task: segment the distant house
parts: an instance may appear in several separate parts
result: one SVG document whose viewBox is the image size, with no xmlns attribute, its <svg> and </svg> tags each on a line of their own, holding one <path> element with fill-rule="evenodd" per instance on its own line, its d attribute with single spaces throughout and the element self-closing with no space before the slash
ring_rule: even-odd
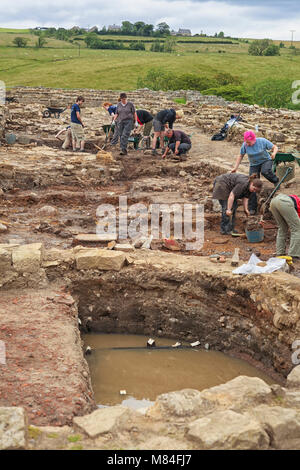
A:
<svg viewBox="0 0 300 470">
<path fill-rule="evenodd" d="M 98 30 L 97 26 L 95 26 L 89 29 L 88 28 L 88 32 L 98 32 Z"/>
<path fill-rule="evenodd" d="M 77 26 L 73 26 L 71 29 L 71 31 L 79 31 L 80 29 L 81 28 Z"/>
<path fill-rule="evenodd" d="M 47 27 L 37 27 L 33 29 L 43 31 L 45 31 L 51 28 Z"/>
<path fill-rule="evenodd" d="M 113 24 L 114 25 L 109 25 L 108 27 L 108 31 L 114 31 L 116 32 L 121 31 L 121 26 Z"/>
<path fill-rule="evenodd" d="M 173 30 L 172 29 L 170 33 L 172 36 L 176 36 L 177 34 L 177 32 Z"/>
<path fill-rule="evenodd" d="M 177 35 L 186 36 L 191 36 L 191 30 L 187 29 L 179 29 Z"/>
</svg>

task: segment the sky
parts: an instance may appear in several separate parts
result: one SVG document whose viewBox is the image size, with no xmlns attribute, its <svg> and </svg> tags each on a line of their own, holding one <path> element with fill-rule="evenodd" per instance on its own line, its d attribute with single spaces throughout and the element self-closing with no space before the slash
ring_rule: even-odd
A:
<svg viewBox="0 0 300 470">
<path fill-rule="evenodd" d="M 176 31 L 180 28 L 190 29 L 193 35 L 202 32 L 212 36 L 217 32 L 223 31 L 226 36 L 252 38 L 258 39 L 262 38 L 290 40 L 292 36 L 291 30 L 295 30 L 293 36 L 295 40 L 300 40 L 300 0 L 294 0 L 195 0 L 53 0 L 0 0 L 1 9 L 0 22 L 0 27 L 15 28 L 24 28 L 40 26 L 49 26 L 70 28 L 76 25 L 85 28 L 96 26 L 101 28 L 112 24 L 121 25 L 122 21 L 128 20 L 132 22 L 141 21 L 156 25 L 161 22 L 165 22 Z"/>
</svg>

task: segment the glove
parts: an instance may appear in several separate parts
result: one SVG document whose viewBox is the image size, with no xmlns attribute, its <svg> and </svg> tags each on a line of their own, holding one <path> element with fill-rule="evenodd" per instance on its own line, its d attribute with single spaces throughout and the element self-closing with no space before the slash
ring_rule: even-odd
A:
<svg viewBox="0 0 300 470">
<path fill-rule="evenodd" d="M 136 120 L 135 124 L 136 129 L 139 125 L 137 121 Z"/>
</svg>

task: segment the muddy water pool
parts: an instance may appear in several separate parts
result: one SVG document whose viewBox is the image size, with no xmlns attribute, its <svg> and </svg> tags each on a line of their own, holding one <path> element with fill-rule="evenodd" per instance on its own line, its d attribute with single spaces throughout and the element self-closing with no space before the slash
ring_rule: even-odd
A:
<svg viewBox="0 0 300 470">
<path fill-rule="evenodd" d="M 240 375 L 262 378 L 268 384 L 274 383 L 274 380 L 245 361 L 231 357 L 223 353 L 204 349 L 204 344 L 196 348 L 189 348 L 189 343 L 182 343 L 184 348 L 173 348 L 159 349 L 159 347 L 172 346 L 177 342 L 173 339 L 154 338 L 157 348 L 146 348 L 149 337 L 132 335 L 104 334 L 87 334 L 82 336 L 84 347 L 90 346 L 93 354 L 85 356 L 89 365 L 96 403 L 100 406 L 109 406 L 121 404 L 134 408 L 146 407 L 160 394 L 187 388 L 195 389 L 200 391 L 226 382 Z"/>
</svg>

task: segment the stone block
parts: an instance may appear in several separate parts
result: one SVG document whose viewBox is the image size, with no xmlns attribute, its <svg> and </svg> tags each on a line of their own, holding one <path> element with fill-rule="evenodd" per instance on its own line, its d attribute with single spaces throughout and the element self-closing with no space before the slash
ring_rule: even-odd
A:
<svg viewBox="0 0 300 470">
<path fill-rule="evenodd" d="M 117 252 L 109 250 L 99 249 L 88 249 L 77 252 L 75 256 L 77 269 L 89 269 L 110 270 L 114 270 L 119 271 L 123 266 L 125 262 L 125 254 L 122 252 Z"/>
<path fill-rule="evenodd" d="M 292 388 L 292 387 L 296 388 L 299 387 L 300 383 L 300 365 L 297 366 L 293 368 L 293 369 L 287 377 L 286 384 L 288 387 Z"/>
<path fill-rule="evenodd" d="M 119 406 L 104 408 L 99 409 L 88 415 L 81 417 L 75 417 L 72 422 L 82 431 L 86 433 L 90 438 L 95 438 L 103 434 L 110 433 L 116 430 L 120 431 L 123 424 L 127 422 L 132 412 L 129 408 Z"/>
<path fill-rule="evenodd" d="M 12 256 L 11 252 L 2 248 L 0 248 L 0 272 L 6 272 L 6 271 L 11 269 L 12 267 Z"/>
<path fill-rule="evenodd" d="M 215 406 L 215 409 L 231 409 L 237 411 L 260 404 L 267 403 L 272 397 L 272 391 L 269 385 L 268 385 L 261 379 L 254 377 L 239 376 L 224 384 L 201 391 L 201 398 Z"/>
<path fill-rule="evenodd" d="M 208 450 L 242 450 L 267 449 L 269 445 L 269 437 L 260 424 L 256 420 L 230 410 L 215 412 L 203 418 L 198 419 L 190 424 L 187 429 L 187 437 L 197 442 L 200 448 Z"/>
<path fill-rule="evenodd" d="M 158 396 L 153 407 L 149 408 L 147 415 L 154 417 L 160 416 L 165 418 L 176 418 L 174 419 L 182 418 L 186 418 L 197 415 L 203 415 L 201 408 L 202 408 L 203 401 L 201 398 L 201 394 L 199 391 L 191 389 L 185 389 L 180 391 L 176 391 L 164 394 Z"/>
<path fill-rule="evenodd" d="M 13 250 L 12 255 L 13 266 L 17 271 L 22 272 L 36 272 L 40 268 L 42 244 L 40 243 L 34 243 L 27 245 L 22 245 Z"/>
<path fill-rule="evenodd" d="M 283 449 L 287 440 L 300 439 L 300 416 L 299 411 L 278 406 L 271 407 L 266 405 L 262 405 L 253 409 L 249 414 L 253 415 L 257 421 L 259 421 L 271 439 L 271 446 L 279 449 Z"/>
<path fill-rule="evenodd" d="M 46 262 L 57 262 L 57 264 L 60 264 L 64 262 L 67 263 L 71 264 L 74 260 L 75 259 L 73 249 L 60 250 L 60 249 L 53 248 L 48 250 L 43 253 L 43 261 Z"/>
<path fill-rule="evenodd" d="M 25 412 L 23 408 L 19 407 L 0 407 L 0 450 L 4 450 L 25 449 L 27 442 L 27 420 Z"/>
</svg>

